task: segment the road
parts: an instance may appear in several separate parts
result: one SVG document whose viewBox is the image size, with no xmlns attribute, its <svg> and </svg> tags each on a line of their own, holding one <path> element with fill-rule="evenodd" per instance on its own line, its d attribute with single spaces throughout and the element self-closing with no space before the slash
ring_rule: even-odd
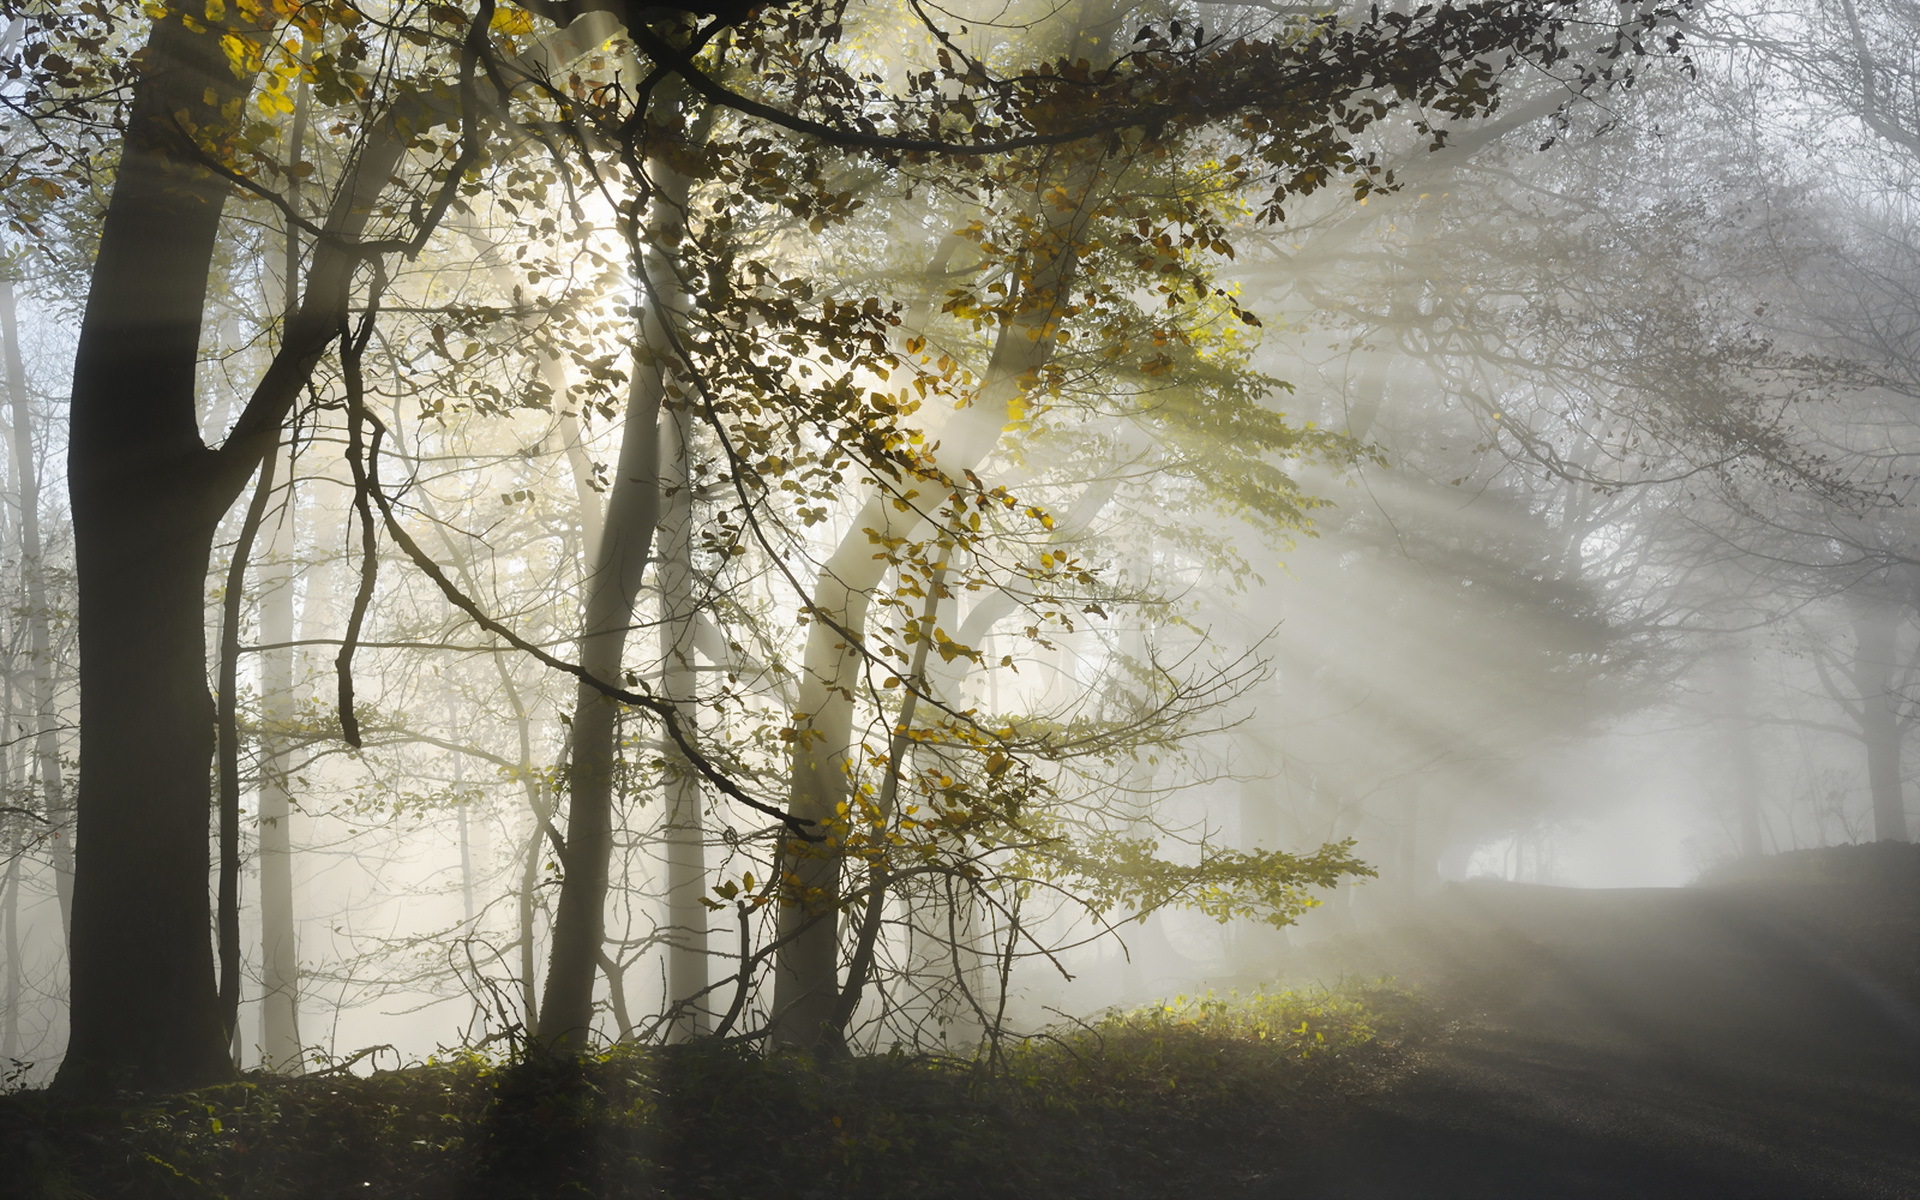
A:
<svg viewBox="0 0 1920 1200">
<path fill-rule="evenodd" d="M 1874 973 L 1835 953 L 1828 926 L 1796 917 L 1793 895 L 1775 891 L 1699 888 L 1592 891 L 1511 885 L 1453 887 L 1432 918 L 1399 940 L 1456 983 L 1473 1018 L 1429 1049 L 1417 1074 L 1247 1194 L 1260 1200 L 1362 1200 L 1366 1198 L 1703 1198 L 1920 1197 L 1920 1011 Z"/>
</svg>

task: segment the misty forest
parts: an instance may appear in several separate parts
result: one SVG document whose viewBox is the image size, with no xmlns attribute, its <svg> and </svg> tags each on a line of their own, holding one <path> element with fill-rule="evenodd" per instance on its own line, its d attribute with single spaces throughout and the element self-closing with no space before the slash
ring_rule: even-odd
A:
<svg viewBox="0 0 1920 1200">
<path fill-rule="evenodd" d="M 684 0 L 0 0 L 0 1193 L 30 1197 L 1912 1196 L 1920 1193 L 1920 854 L 1912 848 L 1920 663 L 1920 13 L 1913 0 L 1381 0 Z"/>
</svg>

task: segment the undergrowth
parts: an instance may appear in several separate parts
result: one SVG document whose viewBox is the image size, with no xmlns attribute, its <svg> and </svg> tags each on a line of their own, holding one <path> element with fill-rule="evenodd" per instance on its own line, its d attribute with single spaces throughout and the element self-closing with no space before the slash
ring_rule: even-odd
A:
<svg viewBox="0 0 1920 1200">
<path fill-rule="evenodd" d="M 1185 998 L 1003 1043 L 999 1053 L 971 1061 L 894 1053 L 821 1062 L 740 1045 L 620 1046 L 580 1059 L 530 1056 L 507 1062 L 464 1052 L 364 1077 L 344 1073 L 294 1078 L 259 1076 L 187 1094 L 77 1106 L 40 1091 L 0 1096 L 0 1191 L 10 1197 L 240 1198 L 270 1200 L 336 1197 L 502 1200 L 521 1197 L 694 1198 L 1141 1196 L 1217 1193 L 1283 1164 L 1287 1148 L 1396 1075 L 1428 1020 L 1417 1000 L 1385 986 L 1350 986 L 1335 990 Z"/>
</svg>

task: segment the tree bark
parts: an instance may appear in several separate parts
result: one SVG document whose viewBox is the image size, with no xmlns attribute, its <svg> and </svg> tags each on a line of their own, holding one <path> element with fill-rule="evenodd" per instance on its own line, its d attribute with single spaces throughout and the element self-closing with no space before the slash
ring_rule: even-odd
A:
<svg viewBox="0 0 1920 1200">
<path fill-rule="evenodd" d="M 236 26 L 220 19 L 191 25 L 171 15 L 154 22 L 106 214 L 75 357 L 68 463 L 79 597 L 81 764 L 70 958 L 72 1035 L 56 1084 L 66 1090 L 185 1088 L 231 1075 L 214 979 L 207 883 L 215 705 L 207 689 L 204 588 L 217 523 L 266 453 L 277 445 L 286 415 L 339 327 L 360 255 L 352 246 L 406 147 L 391 121 L 374 131 L 337 195 L 326 224 L 332 236 L 317 248 L 304 303 L 220 451 L 200 439 L 195 383 L 202 314 L 228 184 L 194 164 L 174 117 L 184 112 L 206 131 L 222 129 L 224 105 L 240 111 L 252 81 L 235 78 L 220 43 Z"/>
<path fill-rule="evenodd" d="M 217 692 L 218 878 L 216 917 L 218 952 L 218 992 L 222 1023 L 228 1032 L 236 1067 L 241 1057 L 238 1029 L 240 994 L 239 873 L 240 743 L 238 713 L 238 669 L 247 565 L 272 492 L 275 458 L 265 459 L 232 551 L 223 596 Z"/>
<path fill-rule="evenodd" d="M 232 1074 L 214 984 L 207 892 L 209 783 L 215 721 L 206 675 L 204 585 L 216 523 L 236 490 L 215 484 L 214 455 L 201 441 L 196 420 L 195 370 L 204 300 L 227 185 L 180 161 L 170 114 L 184 110 L 217 127 L 219 104 L 239 102 L 250 88 L 228 70 L 215 24 L 196 34 L 174 19 L 156 21 L 108 209 L 76 353 L 69 462 L 79 594 L 82 743 L 71 945 L 71 1041 L 57 1081 L 65 1088 L 185 1088 Z"/>
<path fill-rule="evenodd" d="M 262 980 L 260 1020 L 260 1052 L 265 1070 L 298 1074 L 305 1063 L 298 1021 L 298 952 L 293 905 L 290 770 L 286 733 L 294 719 L 294 581 L 292 559 L 296 543 L 297 457 L 289 445 L 284 498 L 273 519 L 267 564 L 262 569 L 259 621 L 260 642 L 273 648 L 260 653 L 261 769 L 257 807 Z M 286 141 L 289 170 L 288 203 L 299 210 L 302 184 L 295 168 L 302 163 L 311 101 L 309 84 L 300 83 Z M 283 327 L 290 328 L 298 316 L 301 243 L 298 228 L 289 220 L 284 231 Z"/>
<path fill-rule="evenodd" d="M 14 823 L 7 848 L 6 870 L 0 888 L 4 888 L 4 908 L 0 910 L 0 934 L 3 938 L 5 980 L 0 996 L 5 1001 L 0 1006 L 0 1058 L 14 1060 L 20 1052 L 20 1006 L 22 969 L 18 932 L 20 863 L 25 854 L 24 838 L 19 824 Z"/>
</svg>

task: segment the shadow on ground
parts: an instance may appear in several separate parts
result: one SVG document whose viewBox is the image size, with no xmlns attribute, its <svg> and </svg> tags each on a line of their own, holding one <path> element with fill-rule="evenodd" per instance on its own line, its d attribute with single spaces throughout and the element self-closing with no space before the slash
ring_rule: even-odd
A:
<svg viewBox="0 0 1920 1200">
<path fill-rule="evenodd" d="M 1920 872 L 1904 868 L 1870 879 L 1741 881 L 1710 887 L 1592 891 L 1500 884 L 1459 884 L 1423 921 L 1375 944 L 1367 967 L 1423 976 L 1473 1015 L 1465 1026 L 1433 1046 L 1416 1074 L 1247 1195 L 1298 1200 L 1358 1198 L 1891 1197 L 1920 1197 L 1920 1012 L 1913 984 L 1920 953 Z"/>
</svg>

